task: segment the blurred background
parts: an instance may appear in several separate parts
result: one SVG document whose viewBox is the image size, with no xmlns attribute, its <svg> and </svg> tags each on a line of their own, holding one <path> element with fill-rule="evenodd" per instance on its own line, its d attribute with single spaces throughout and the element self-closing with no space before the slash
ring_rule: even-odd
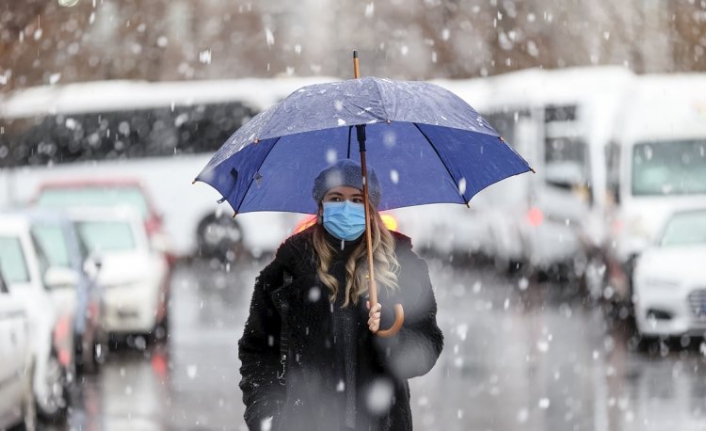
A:
<svg viewBox="0 0 706 431">
<path fill-rule="evenodd" d="M 428 260 L 439 306 L 439 323 L 446 336 L 445 350 L 431 374 L 411 381 L 416 430 L 701 430 L 706 428 L 706 45 L 706 0 L 632 0 L 587 2 L 546 0 L 431 0 L 419 2 L 239 1 L 0 0 L 0 428 L 119 430 L 244 430 L 237 349 L 256 276 L 282 241 L 312 221 L 302 214 L 262 213 L 233 216 L 216 191 L 193 179 L 236 128 L 304 85 L 352 78 L 351 51 L 359 49 L 362 75 L 433 82 L 452 91 L 474 107 L 536 171 L 486 188 L 465 206 L 431 205 L 383 213 L 387 225 L 411 236 L 417 252 Z"/>
</svg>

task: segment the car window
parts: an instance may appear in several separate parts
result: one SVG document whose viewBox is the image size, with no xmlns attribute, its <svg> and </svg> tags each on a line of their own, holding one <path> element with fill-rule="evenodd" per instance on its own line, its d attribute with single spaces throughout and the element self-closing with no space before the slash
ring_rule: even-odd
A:
<svg viewBox="0 0 706 431">
<path fill-rule="evenodd" d="M 60 225 L 38 224 L 32 227 L 32 233 L 47 259 L 49 266 L 57 266 L 70 268 L 71 264 L 68 244 L 63 230 Z"/>
<path fill-rule="evenodd" d="M 129 251 L 136 249 L 136 242 L 133 233 L 131 224 L 129 222 L 113 221 L 78 221 L 76 225 L 79 237 L 83 247 L 88 253 L 101 252 Z"/>
<path fill-rule="evenodd" d="M 9 293 L 9 292 L 3 277 L 2 275 L 2 271 L 0 271 L 0 293 L 5 294 Z M 2 266 L 0 262 L 0 268 Z"/>
<path fill-rule="evenodd" d="M 137 187 L 118 186 L 114 187 L 101 187 L 88 186 L 84 187 L 60 188 L 48 188 L 41 191 L 35 204 L 40 207 L 53 208 L 96 207 L 105 207 L 126 206 L 135 209 L 144 218 L 149 217 L 149 209 L 147 201 L 141 190 Z"/>
<path fill-rule="evenodd" d="M 666 246 L 697 245 L 701 244 L 706 245 L 706 211 L 691 211 L 675 214 L 669 221 L 662 236 L 661 245 Z"/>
<path fill-rule="evenodd" d="M 15 237 L 4 237 L 0 236 L 0 268 L 6 281 L 9 285 L 16 283 L 25 283 L 29 282 L 29 273 L 27 267 L 24 253 L 19 238 Z"/>
</svg>

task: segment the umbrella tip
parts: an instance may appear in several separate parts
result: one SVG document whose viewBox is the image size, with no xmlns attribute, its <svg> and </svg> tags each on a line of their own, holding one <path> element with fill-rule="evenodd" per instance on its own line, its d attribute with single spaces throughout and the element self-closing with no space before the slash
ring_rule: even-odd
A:
<svg viewBox="0 0 706 431">
<path fill-rule="evenodd" d="M 197 181 L 197 179 L 194 179 L 191 183 L 193 186 Z"/>
<path fill-rule="evenodd" d="M 536 174 L 536 171 L 531 167 L 530 166 L 530 171 L 534 174 Z"/>
<path fill-rule="evenodd" d="M 237 218 L 235 217 L 239 214 L 237 213 L 239 212 L 235 211 L 232 217 L 233 218 Z"/>
<path fill-rule="evenodd" d="M 355 58 L 353 59 L 358 58 L 358 52 L 357 50 L 353 50 L 353 58 Z"/>
</svg>

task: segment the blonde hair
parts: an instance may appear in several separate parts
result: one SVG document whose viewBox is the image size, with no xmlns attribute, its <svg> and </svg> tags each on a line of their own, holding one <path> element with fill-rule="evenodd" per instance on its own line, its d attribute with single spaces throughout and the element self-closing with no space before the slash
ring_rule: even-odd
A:
<svg viewBox="0 0 706 431">
<path fill-rule="evenodd" d="M 384 224 L 380 216 L 371 205 L 371 225 L 372 247 L 374 262 L 374 276 L 378 287 L 384 288 L 389 292 L 399 289 L 397 276 L 400 267 L 395 252 L 395 241 L 393 236 Z M 359 299 L 368 291 L 368 266 L 366 242 L 364 238 L 352 253 L 345 265 L 346 279 L 344 308 L 351 303 L 358 304 Z M 317 273 L 321 281 L 330 291 L 330 302 L 335 302 L 340 287 L 336 278 L 328 272 L 336 249 L 326 240 L 323 225 L 316 225 L 313 234 L 313 245 L 318 257 Z"/>
</svg>

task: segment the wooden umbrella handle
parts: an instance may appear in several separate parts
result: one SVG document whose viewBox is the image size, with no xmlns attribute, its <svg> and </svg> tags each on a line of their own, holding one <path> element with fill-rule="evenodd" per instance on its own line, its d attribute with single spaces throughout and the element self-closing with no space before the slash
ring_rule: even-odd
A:
<svg viewBox="0 0 706 431">
<path fill-rule="evenodd" d="M 394 305 L 395 319 L 393 325 L 389 329 L 383 330 L 379 330 L 375 333 L 378 336 L 386 338 L 391 337 L 397 334 L 402 327 L 404 322 L 404 311 L 402 305 L 398 303 Z"/>
</svg>

